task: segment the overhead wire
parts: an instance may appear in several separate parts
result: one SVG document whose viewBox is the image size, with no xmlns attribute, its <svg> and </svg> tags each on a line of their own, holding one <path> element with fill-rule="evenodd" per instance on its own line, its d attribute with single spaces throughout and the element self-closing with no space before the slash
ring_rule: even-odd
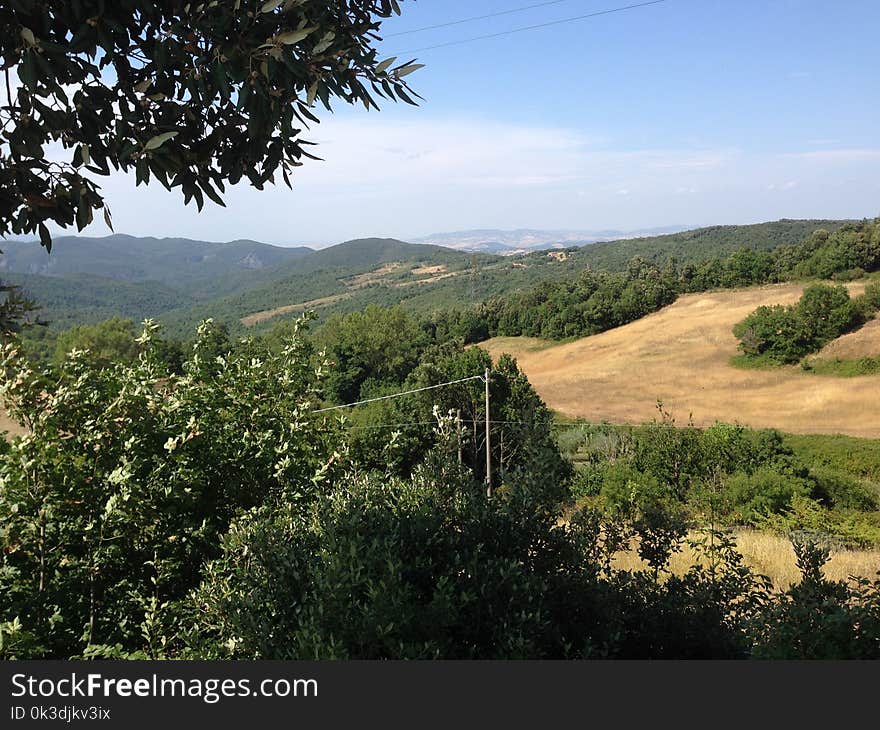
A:
<svg viewBox="0 0 880 730">
<path fill-rule="evenodd" d="M 487 14 L 483 15 L 470 17 L 423 27 L 391 33 L 385 34 L 384 38 L 394 37 L 413 34 L 426 31 L 444 28 L 477 21 L 513 14 L 543 7 L 572 1 L 570 0 L 547 0 L 542 2 Z"/>
<path fill-rule="evenodd" d="M 437 44 L 420 48 L 400 51 L 394 55 L 405 55 L 474 42 L 501 37 L 509 35 L 588 19 L 620 12 L 637 9 L 666 2 L 666 0 L 648 0 L 650 1 L 595 12 L 583 15 L 521 27 L 484 35 Z"/>
<path fill-rule="evenodd" d="M 418 393 L 456 384 L 477 380 L 485 380 L 484 375 L 476 375 L 460 379 L 392 394 L 363 400 L 336 406 L 329 407 L 312 411 L 312 413 L 323 413 L 391 399 L 411 394 Z"/>
</svg>

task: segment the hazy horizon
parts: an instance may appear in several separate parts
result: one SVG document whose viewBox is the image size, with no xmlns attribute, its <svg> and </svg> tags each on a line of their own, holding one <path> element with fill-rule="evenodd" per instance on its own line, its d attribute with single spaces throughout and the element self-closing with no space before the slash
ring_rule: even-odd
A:
<svg viewBox="0 0 880 730">
<path fill-rule="evenodd" d="M 369 233 L 339 240 L 311 241 L 271 241 L 252 236 L 243 236 L 231 238 L 201 238 L 189 235 L 159 235 L 148 233 L 132 233 L 115 227 L 116 231 L 102 230 L 95 223 L 79 234 L 76 230 L 56 229 L 55 238 L 75 237 L 94 238 L 106 238 L 116 235 L 136 238 L 185 239 L 219 244 L 245 240 L 286 248 L 306 247 L 320 250 L 352 241 L 368 239 L 393 239 L 418 245 L 426 244 L 428 239 L 457 235 L 484 233 L 510 234 L 533 232 L 547 234 L 581 234 L 588 236 L 619 234 L 621 238 L 666 235 L 716 226 L 746 226 L 785 220 L 860 220 L 877 218 L 877 215 L 854 217 L 807 216 L 800 218 L 787 217 L 763 220 L 724 222 L 713 222 L 692 225 L 680 224 L 649 226 L 630 229 L 574 228 L 547 228 L 532 226 L 525 226 L 513 228 L 500 228 L 480 227 L 468 229 L 458 229 L 440 230 L 404 237 L 381 233 Z M 7 241 L 40 242 L 34 235 L 12 235 L 0 238 L 0 242 Z"/>
<path fill-rule="evenodd" d="M 473 2 L 452 0 L 442 3 L 405 3 L 402 16 L 384 22 L 380 56 L 416 58 L 427 66 L 408 78 L 425 100 L 418 107 L 383 102 L 380 113 L 338 104 L 332 114 L 318 108 L 322 123 L 303 133 L 324 161 L 308 161 L 294 174 L 292 192 L 282 185 L 259 191 L 242 184 L 228 188 L 226 209 L 207 202 L 203 213 L 157 185 L 136 188 L 130 176 L 100 178 L 117 229 L 134 235 L 179 236 L 207 240 L 250 238 L 282 245 L 323 245 L 375 234 L 407 240 L 443 231 L 494 229 L 636 230 L 682 224 L 694 227 L 798 218 L 873 218 L 880 213 L 880 131 L 875 123 L 880 53 L 873 34 L 880 19 L 880 4 L 864 0 L 837 5 L 810 0 L 778 0 L 772 3 L 665 3 L 449 47 L 435 46 L 601 9 L 596 1 L 553 5 L 451 27 L 412 32 L 473 15 Z M 509 0 L 485 0 L 480 9 L 487 14 L 510 9 Z M 107 227 L 97 221 L 85 233 L 103 236 Z"/>
</svg>

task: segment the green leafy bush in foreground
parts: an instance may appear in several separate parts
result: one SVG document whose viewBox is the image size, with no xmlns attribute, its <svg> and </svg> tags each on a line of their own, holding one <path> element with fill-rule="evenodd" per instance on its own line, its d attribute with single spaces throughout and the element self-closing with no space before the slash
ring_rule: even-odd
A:
<svg viewBox="0 0 880 730">
<path fill-rule="evenodd" d="M 156 353 L 154 327 L 148 325 L 138 342 L 143 351 L 134 362 L 97 367 L 85 352 L 72 354 L 49 378 L 31 369 L 13 343 L 2 348 L 0 387 L 7 411 L 29 430 L 6 447 L 0 459 L 0 544 L 3 552 L 0 592 L 4 597 L 1 619 L 19 619 L 24 630 L 38 638 L 39 654 L 70 657 L 101 646 L 141 647 L 144 618 L 197 585 L 204 562 L 218 554 L 220 537 L 237 511 L 261 504 L 272 491 L 290 483 L 302 484 L 321 477 L 329 457 L 322 435 L 302 425 L 316 381 L 303 339 L 292 339 L 283 351 L 260 360 L 241 354 L 229 359 L 209 357 L 213 328 L 206 322 L 183 375 L 172 375 Z"/>
<path fill-rule="evenodd" d="M 324 369 L 296 330 L 279 349 L 269 351 L 251 343 L 217 356 L 208 324 L 179 376 L 154 356 L 152 327 L 145 328 L 137 361 L 100 368 L 74 354 L 51 380 L 30 369 L 13 344 L 3 348 L 0 387 L 7 409 L 29 429 L 0 451 L 0 655 L 4 658 L 124 657 L 129 658 L 743 658 L 751 656 L 880 657 L 877 626 L 880 582 L 832 583 L 820 577 L 825 554 L 812 549 L 802 554 L 803 581 L 782 595 L 745 567 L 727 536 L 713 529 L 694 545 L 704 559 L 680 575 L 667 568 L 689 527 L 680 499 L 692 492 L 695 474 L 730 471 L 730 463 L 747 463 L 753 478 L 770 462 L 799 480 L 798 467 L 773 433 L 751 435 L 724 426 L 702 433 L 663 426 L 658 439 L 606 444 L 633 461 L 634 472 L 606 478 L 616 514 L 585 507 L 563 523 L 557 502 L 560 486 L 533 460 L 511 470 L 490 500 L 475 472 L 457 462 L 453 420 L 438 413 L 434 445 L 407 475 L 364 469 L 349 459 L 345 434 L 330 420 L 314 413 Z M 634 541 L 650 569 L 631 572 L 614 567 L 613 556 Z M 649 494 L 632 493 L 629 482 L 653 473 Z M 715 508 L 714 476 L 695 495 Z"/>
</svg>

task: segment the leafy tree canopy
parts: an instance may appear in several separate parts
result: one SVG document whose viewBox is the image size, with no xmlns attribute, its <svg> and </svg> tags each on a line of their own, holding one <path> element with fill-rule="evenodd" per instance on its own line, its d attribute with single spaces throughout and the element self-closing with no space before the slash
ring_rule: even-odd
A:
<svg viewBox="0 0 880 730">
<path fill-rule="evenodd" d="M 92 176 L 108 176 L 112 169 L 135 172 L 138 185 L 154 178 L 167 188 L 180 188 L 186 203 L 194 199 L 200 210 L 206 197 L 221 205 L 226 183 L 235 184 L 245 177 L 259 190 L 279 172 L 289 187 L 291 171 L 312 156 L 301 134 L 310 122 L 319 122 L 313 108 L 318 100 L 329 111 L 333 98 L 377 108 L 375 97 L 412 102 L 404 77 L 420 65 L 379 59 L 374 46 L 382 20 L 400 12 L 398 0 L 239 0 L 223 2 L 73 0 L 65 3 L 13 0 L 0 6 L 0 67 L 5 105 L 0 106 L 0 234 L 39 233 L 44 246 L 52 248 L 46 222 L 83 229 L 101 208 L 109 226 L 110 215 Z M 48 146 L 66 149 L 69 161 L 60 161 Z"/>
</svg>

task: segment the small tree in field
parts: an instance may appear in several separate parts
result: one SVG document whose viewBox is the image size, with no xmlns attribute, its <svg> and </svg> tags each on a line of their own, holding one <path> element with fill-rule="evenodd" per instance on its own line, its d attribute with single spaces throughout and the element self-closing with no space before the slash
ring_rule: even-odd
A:
<svg viewBox="0 0 880 730">
<path fill-rule="evenodd" d="M 48 249 L 52 241 L 45 223 L 84 228 L 101 208 L 108 226 L 111 218 L 92 176 L 134 170 L 138 185 L 154 178 L 167 188 L 180 188 L 186 203 L 194 199 L 200 210 L 206 197 L 221 205 L 225 185 L 246 178 L 259 190 L 279 172 L 289 187 L 291 171 L 312 156 L 301 134 L 310 122 L 319 122 L 313 108 L 318 100 L 328 111 L 333 98 L 377 108 L 376 97 L 413 102 L 404 78 L 420 65 L 379 59 L 374 46 L 382 20 L 400 12 L 398 0 L 227 0 L 220 2 L 187 2 L 183 0 L 83 0 L 47 3 L 39 0 L 16 0 L 0 5 L 0 160 L 0 234 L 38 233 Z M 67 161 L 53 160 L 46 149 L 49 144 L 68 151 Z"/>
</svg>

